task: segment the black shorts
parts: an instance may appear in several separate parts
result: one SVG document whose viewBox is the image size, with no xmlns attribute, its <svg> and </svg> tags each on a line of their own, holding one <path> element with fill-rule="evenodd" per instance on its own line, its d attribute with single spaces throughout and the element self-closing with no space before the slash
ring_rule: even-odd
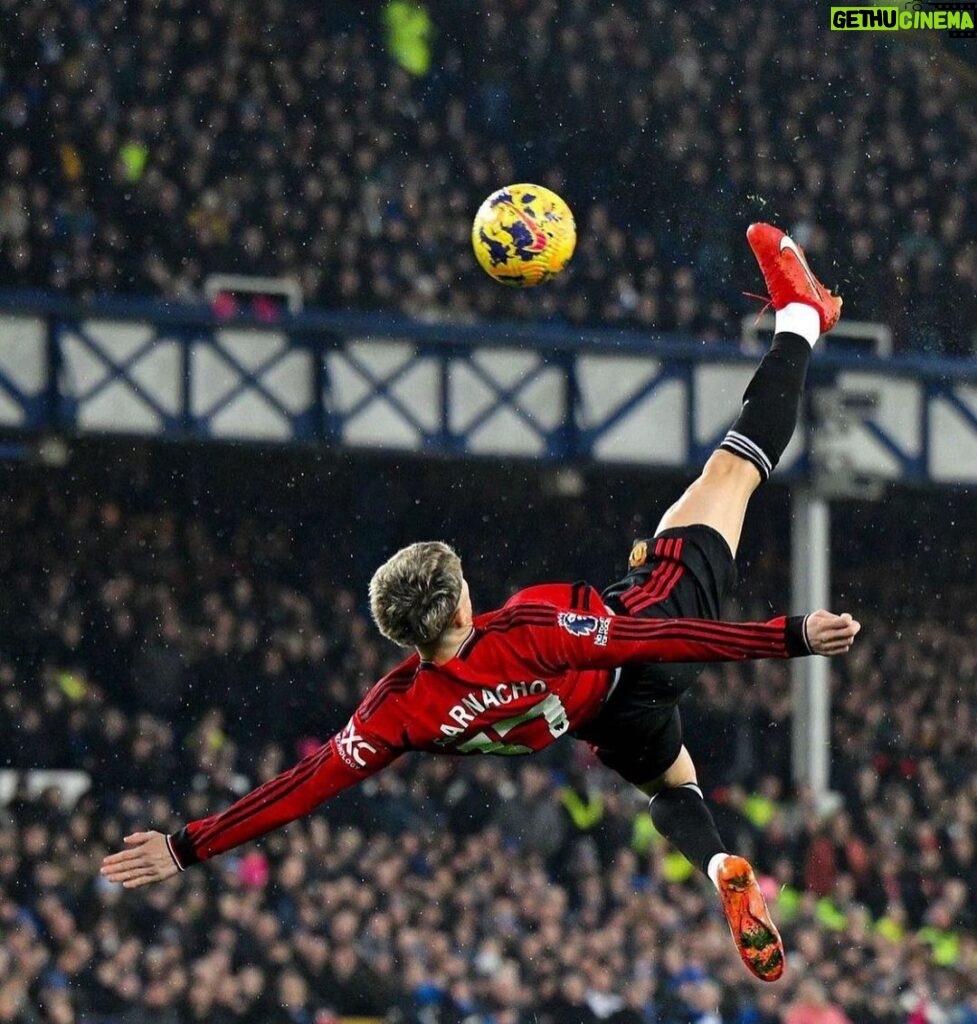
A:
<svg viewBox="0 0 977 1024">
<path fill-rule="evenodd" d="M 712 527 L 698 525 L 665 530 L 651 540 L 637 542 L 631 551 L 629 574 L 603 591 L 604 602 L 616 614 L 650 618 L 686 618 L 719 619 L 722 603 L 737 579 L 735 563 L 726 540 Z M 591 744 L 600 760 L 634 784 L 645 784 L 657 778 L 674 762 L 682 747 L 682 732 L 678 701 L 695 681 L 702 667 L 696 663 L 625 665 L 617 686 L 597 717 L 576 732 L 576 737 Z"/>
</svg>

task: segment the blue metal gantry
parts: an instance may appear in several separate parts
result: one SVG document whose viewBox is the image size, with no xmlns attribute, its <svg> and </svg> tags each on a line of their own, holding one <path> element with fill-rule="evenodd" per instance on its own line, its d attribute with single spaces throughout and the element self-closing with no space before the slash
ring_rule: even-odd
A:
<svg viewBox="0 0 977 1024">
<path fill-rule="evenodd" d="M 113 300 L 85 307 L 38 294 L 0 293 L 0 428 L 10 436 L 39 434 L 151 436 L 183 440 L 298 442 L 434 454 L 521 457 L 560 463 L 595 461 L 679 467 L 699 465 L 734 417 L 757 357 L 731 345 L 701 344 L 681 338 L 555 326 L 422 324 L 380 315 L 323 313 L 288 316 L 271 323 L 240 319 L 217 320 L 208 309 Z M 828 350 L 811 364 L 814 389 L 859 396 L 827 435 L 856 471 L 884 479 L 958 484 L 977 480 L 977 363 L 900 357 L 889 359 Z M 799 431 L 784 461 L 787 470 L 804 468 L 812 432 Z"/>
</svg>

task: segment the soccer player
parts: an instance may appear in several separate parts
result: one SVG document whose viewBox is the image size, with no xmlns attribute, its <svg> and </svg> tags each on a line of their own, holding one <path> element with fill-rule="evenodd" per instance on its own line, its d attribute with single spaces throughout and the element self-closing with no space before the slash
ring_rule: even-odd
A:
<svg viewBox="0 0 977 1024">
<path fill-rule="evenodd" d="M 415 652 L 371 689 L 344 728 L 319 750 L 217 814 L 188 824 L 173 835 L 141 831 L 125 838 L 127 849 L 105 858 L 104 876 L 132 889 L 165 878 L 305 815 L 335 794 L 388 765 L 407 750 L 449 754 L 530 754 L 569 734 L 590 743 L 601 761 L 652 797 L 651 814 L 657 829 L 716 884 L 741 959 L 759 979 L 775 981 L 784 970 L 784 951 L 749 863 L 726 850 L 698 787 L 694 765 L 683 743 L 677 701 L 694 680 L 700 662 L 847 652 L 860 626 L 851 616 L 819 611 L 807 616 L 737 624 L 719 622 L 721 603 L 735 577 L 734 559 L 749 498 L 776 465 L 792 435 L 809 358 L 818 337 L 836 324 L 842 304 L 814 278 L 799 247 L 777 228 L 757 223 L 746 232 L 776 309 L 775 338 L 746 391 L 740 415 L 696 481 L 664 515 L 653 538 L 633 546 L 627 575 L 600 594 L 586 583 L 535 586 L 517 594 L 500 610 L 476 617 L 458 556 L 446 545 L 431 541 L 404 548 L 376 571 L 370 585 L 371 611 L 383 636 Z"/>
</svg>

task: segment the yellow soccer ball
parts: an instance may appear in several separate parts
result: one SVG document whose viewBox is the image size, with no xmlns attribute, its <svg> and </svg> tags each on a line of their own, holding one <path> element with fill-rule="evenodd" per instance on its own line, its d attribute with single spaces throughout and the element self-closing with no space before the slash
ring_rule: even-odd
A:
<svg viewBox="0 0 977 1024">
<path fill-rule="evenodd" d="M 576 244 L 576 230 L 573 216 L 567 204 L 559 195 L 544 187 L 531 184 L 514 184 L 493 193 L 481 205 L 475 217 L 472 232 L 472 243 L 478 263 L 496 282 L 513 287 L 533 287 L 561 272 L 570 260 Z"/>
</svg>

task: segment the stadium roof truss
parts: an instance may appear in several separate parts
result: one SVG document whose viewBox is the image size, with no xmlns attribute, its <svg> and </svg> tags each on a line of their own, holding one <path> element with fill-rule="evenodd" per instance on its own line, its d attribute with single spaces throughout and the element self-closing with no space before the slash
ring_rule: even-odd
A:
<svg viewBox="0 0 977 1024">
<path fill-rule="evenodd" d="M 35 295 L 0 294 L 0 426 L 8 439 L 51 435 L 151 436 L 171 439 L 316 444 L 440 455 L 528 458 L 558 463 L 612 462 L 681 468 L 699 465 L 733 420 L 756 359 L 731 345 L 702 345 L 682 338 L 518 325 L 475 326 L 423 325 L 380 316 L 329 314 L 289 315 L 274 323 L 215 319 L 209 310 L 112 301 L 85 308 Z M 814 360 L 807 430 L 798 431 L 782 463 L 789 473 L 818 468 L 881 479 L 944 483 L 977 482 L 977 367 L 973 363 L 828 351 Z"/>
</svg>

